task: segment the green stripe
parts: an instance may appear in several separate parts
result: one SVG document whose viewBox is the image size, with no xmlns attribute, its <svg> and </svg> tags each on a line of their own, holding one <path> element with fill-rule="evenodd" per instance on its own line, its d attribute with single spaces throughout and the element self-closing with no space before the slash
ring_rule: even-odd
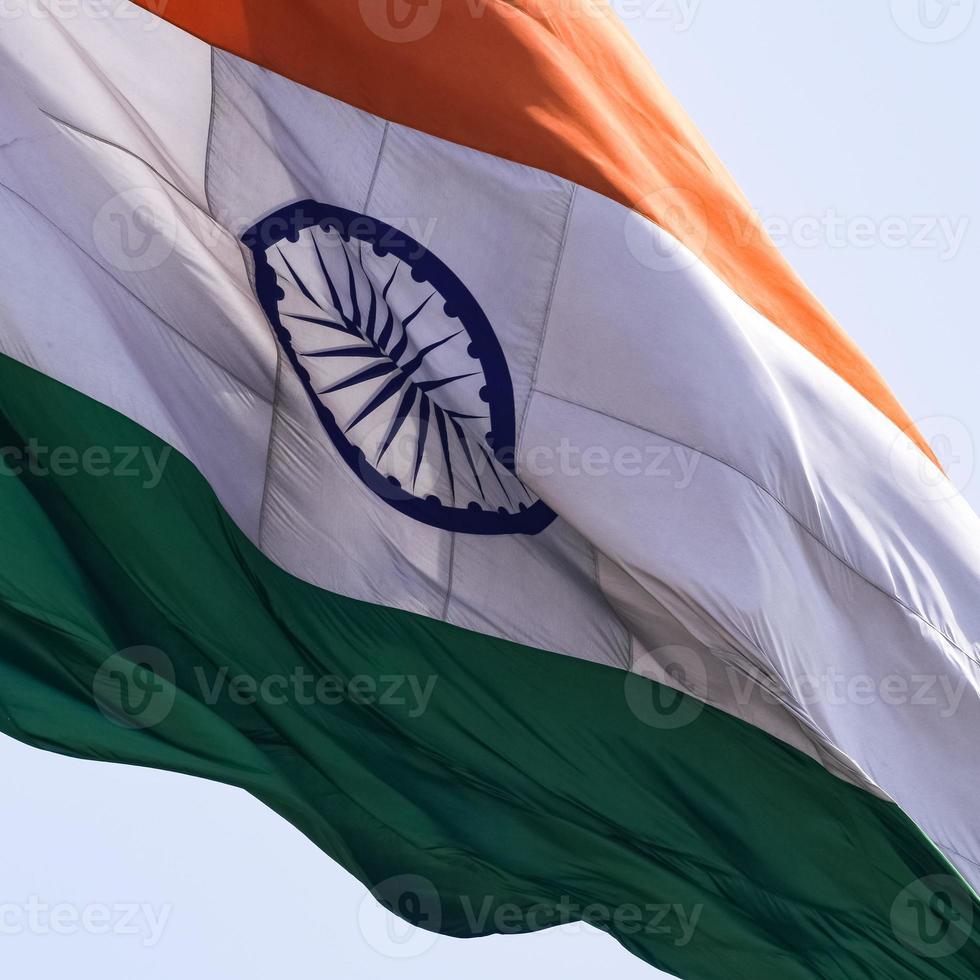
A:
<svg viewBox="0 0 980 980">
<path fill-rule="evenodd" d="M 643 721 L 627 706 L 625 673 L 497 640 L 414 615 L 340 597 L 299 581 L 273 565 L 234 526 L 195 467 L 174 451 L 157 486 L 145 464 L 141 476 L 105 476 L 92 453 L 82 474 L 71 461 L 93 447 L 106 447 L 116 464 L 129 446 L 160 459 L 167 447 L 131 420 L 7 358 L 0 360 L 0 447 L 62 447 L 57 475 L 23 460 L 8 451 L 0 487 L 0 729 L 25 742 L 74 756 L 172 769 L 243 786 L 286 817 L 402 914 L 457 937 L 529 929 L 583 917 L 610 931 L 637 956 L 682 977 L 700 980 L 977 978 L 980 949 L 970 923 L 978 907 L 947 863 L 896 807 L 831 776 L 814 761 L 741 721 L 707 708 L 677 728 L 675 696 L 642 678 L 629 679 L 631 701 L 648 697 Z M 253 704 L 244 688 L 208 704 L 207 688 L 221 677 L 292 678 L 333 678 L 330 688 L 283 697 L 281 682 Z M 394 677 L 435 684 L 428 704 L 392 688 Z M 154 674 L 120 650 L 155 647 Z M 124 716 L 145 692 L 145 712 Z"/>
</svg>

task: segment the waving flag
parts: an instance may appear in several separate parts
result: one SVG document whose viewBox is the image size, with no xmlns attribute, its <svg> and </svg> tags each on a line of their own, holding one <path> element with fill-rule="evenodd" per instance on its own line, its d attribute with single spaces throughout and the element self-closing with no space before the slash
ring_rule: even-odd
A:
<svg viewBox="0 0 980 980">
<path fill-rule="evenodd" d="M 404 917 L 434 931 L 467 937 L 588 920 L 650 963 L 687 978 L 975 978 L 980 970 L 975 918 L 980 845 L 974 813 L 980 707 L 980 527 L 878 375 L 779 257 L 728 175 L 606 8 L 582 0 L 392 3 L 146 1 L 97 17 L 64 17 L 34 2 L 0 33 L 0 249 L 4 286 L 0 296 L 0 729 L 30 744 L 76 756 L 168 768 L 242 786 L 275 808 Z"/>
</svg>

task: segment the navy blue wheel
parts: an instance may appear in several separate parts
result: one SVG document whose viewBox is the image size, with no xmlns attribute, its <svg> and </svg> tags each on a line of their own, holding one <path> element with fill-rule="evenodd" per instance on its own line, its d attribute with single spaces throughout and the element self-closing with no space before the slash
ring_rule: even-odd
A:
<svg viewBox="0 0 980 980">
<path fill-rule="evenodd" d="M 382 221 L 308 199 L 275 211 L 247 231 L 242 239 L 253 255 L 257 295 L 290 365 L 304 387 L 327 435 L 348 466 L 373 493 L 410 518 L 450 531 L 479 534 L 537 534 L 552 522 L 556 515 L 526 487 L 514 470 L 515 416 L 513 385 L 503 352 L 483 309 L 459 278 L 442 261 L 413 238 Z"/>
</svg>

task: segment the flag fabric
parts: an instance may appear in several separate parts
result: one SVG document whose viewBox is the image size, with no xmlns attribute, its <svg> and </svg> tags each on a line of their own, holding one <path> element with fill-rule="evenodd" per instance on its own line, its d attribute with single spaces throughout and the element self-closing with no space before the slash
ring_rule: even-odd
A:
<svg viewBox="0 0 980 980">
<path fill-rule="evenodd" d="M 779 257 L 736 187 L 608 10 L 582 0 L 415 4 L 172 0 L 158 9 L 150 2 L 72 18 L 34 2 L 1 33 L 0 195 L 3 289 L 0 293 L 0 729 L 20 740 L 69 755 L 172 769 L 242 786 L 284 815 L 405 919 L 457 937 L 528 931 L 575 919 L 594 923 L 651 964 L 689 978 L 972 978 L 979 972 L 974 732 L 980 731 L 980 526 L 878 375 Z"/>
</svg>

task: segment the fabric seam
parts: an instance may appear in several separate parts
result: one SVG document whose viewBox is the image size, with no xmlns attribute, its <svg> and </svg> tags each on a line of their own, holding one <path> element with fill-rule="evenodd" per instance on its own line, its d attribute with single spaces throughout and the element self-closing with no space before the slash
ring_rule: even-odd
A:
<svg viewBox="0 0 980 980">
<path fill-rule="evenodd" d="M 216 223 L 210 197 L 210 180 L 211 162 L 214 128 L 216 112 L 216 91 L 215 70 L 216 54 L 214 46 L 209 46 L 210 79 L 211 83 L 210 92 L 210 105 L 208 130 L 206 139 L 204 169 L 204 194 L 208 212 Z"/>
<path fill-rule="evenodd" d="M 36 213 L 82 254 L 84 255 L 133 300 L 149 312 L 152 317 L 179 338 L 184 343 L 206 359 L 212 365 L 263 403 L 272 405 L 270 398 L 243 380 L 190 339 L 163 317 L 124 283 L 115 276 L 100 262 L 57 224 L 41 209 L 4 182 L 0 180 L 0 187 L 16 198 Z"/>
<path fill-rule="evenodd" d="M 868 577 L 837 552 L 803 520 L 799 517 L 773 492 L 734 464 L 705 450 L 694 447 L 674 437 L 643 426 L 637 423 L 542 389 L 534 388 L 536 393 L 630 426 L 700 454 L 731 470 L 769 497 L 781 510 L 822 548 L 853 574 L 931 629 L 974 664 L 980 667 L 980 661 L 921 613 Z"/>
<path fill-rule="evenodd" d="M 542 328 L 534 359 L 534 364 L 527 396 L 524 403 L 519 432 L 517 433 L 515 451 L 515 469 L 519 461 L 531 399 L 535 391 L 556 292 L 566 248 L 571 216 L 579 185 L 566 181 L 570 189 L 558 250 L 556 257 L 545 310 L 542 321 Z"/>
</svg>

